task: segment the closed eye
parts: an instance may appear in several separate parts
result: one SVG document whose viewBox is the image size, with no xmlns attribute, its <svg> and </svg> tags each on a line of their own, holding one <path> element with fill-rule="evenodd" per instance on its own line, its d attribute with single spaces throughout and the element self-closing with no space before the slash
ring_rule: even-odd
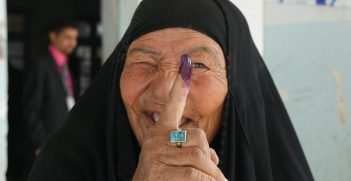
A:
<svg viewBox="0 0 351 181">
<path fill-rule="evenodd" d="M 145 62 L 137 62 L 136 64 L 142 67 L 142 68 L 149 69 L 153 69 L 157 67 L 157 65 L 149 62 L 143 61 Z"/>
</svg>

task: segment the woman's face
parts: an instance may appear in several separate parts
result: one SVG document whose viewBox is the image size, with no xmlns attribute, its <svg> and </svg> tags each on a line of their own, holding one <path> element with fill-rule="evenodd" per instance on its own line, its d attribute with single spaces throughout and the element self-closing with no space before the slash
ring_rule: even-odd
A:
<svg viewBox="0 0 351 181">
<path fill-rule="evenodd" d="M 155 119 L 161 112 L 168 98 L 170 91 L 178 73 L 181 56 L 185 54 L 189 55 L 192 60 L 193 71 L 190 81 L 190 88 L 181 122 L 179 128 L 183 129 L 190 128 L 200 128 L 204 130 L 207 136 L 209 142 L 213 139 L 220 125 L 223 106 L 227 92 L 227 82 L 224 55 L 220 47 L 215 41 L 203 34 L 189 29 L 177 28 L 168 28 L 146 34 L 132 42 L 129 48 L 124 69 L 122 75 L 120 84 L 122 97 L 128 116 L 130 124 L 140 145 L 143 140 L 141 125 L 145 127 L 149 127 L 155 123 Z"/>
</svg>

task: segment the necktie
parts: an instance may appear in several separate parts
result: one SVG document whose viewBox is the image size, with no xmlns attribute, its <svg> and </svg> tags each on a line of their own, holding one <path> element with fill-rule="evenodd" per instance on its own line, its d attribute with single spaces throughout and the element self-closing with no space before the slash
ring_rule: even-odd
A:
<svg viewBox="0 0 351 181">
<path fill-rule="evenodd" d="M 71 76 L 69 70 L 68 65 L 69 64 L 65 63 L 62 68 L 61 75 L 62 82 L 67 95 L 66 98 L 66 100 L 67 106 L 69 110 L 73 107 L 75 103 L 74 99 L 73 86 Z"/>
</svg>

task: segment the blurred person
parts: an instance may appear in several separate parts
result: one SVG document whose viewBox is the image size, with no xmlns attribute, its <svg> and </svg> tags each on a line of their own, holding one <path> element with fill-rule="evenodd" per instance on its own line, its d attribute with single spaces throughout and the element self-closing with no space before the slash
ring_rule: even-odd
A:
<svg viewBox="0 0 351 181">
<path fill-rule="evenodd" d="M 75 22 L 67 20 L 61 20 L 50 23 L 42 34 L 46 41 L 43 47 L 39 42 L 35 45 L 40 47 L 38 56 L 33 57 L 31 61 L 27 60 L 25 70 L 21 75 L 23 78 L 19 85 L 14 85 L 18 91 L 10 92 L 13 96 L 9 103 L 11 109 L 8 114 L 9 118 L 8 147 L 8 166 L 6 175 L 7 181 L 24 181 L 27 177 L 40 149 L 39 149 L 43 141 L 51 132 L 59 127 L 64 121 L 68 111 L 73 105 L 78 95 L 76 77 L 76 66 L 78 62 L 73 56 L 68 57 L 77 45 L 77 40 L 78 30 Z M 14 104 L 15 99 L 22 105 L 20 106 Z"/>
<path fill-rule="evenodd" d="M 70 70 L 69 63 L 69 56 L 75 49 L 77 45 L 78 29 L 74 21 L 61 20 L 53 23 L 50 27 L 48 34 L 49 44 L 45 50 L 35 58 L 33 62 L 27 66 L 24 82 L 23 95 L 23 116 L 27 129 L 27 134 L 33 145 L 33 153 L 36 157 L 40 152 L 40 148 L 47 136 L 62 125 L 65 120 L 69 110 L 75 105 L 76 86 L 74 77 Z"/>
</svg>

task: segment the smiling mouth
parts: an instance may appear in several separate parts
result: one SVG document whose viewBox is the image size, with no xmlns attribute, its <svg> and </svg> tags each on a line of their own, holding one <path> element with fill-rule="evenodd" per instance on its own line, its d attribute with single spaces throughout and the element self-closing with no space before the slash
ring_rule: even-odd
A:
<svg viewBox="0 0 351 181">
<path fill-rule="evenodd" d="M 183 115 L 182 117 L 179 124 L 179 128 L 181 129 L 189 126 L 193 124 L 195 122 L 192 119 L 184 117 Z M 160 114 L 156 112 L 145 112 L 145 115 L 153 121 L 153 123 L 157 123 L 158 122 L 160 118 Z"/>
</svg>

